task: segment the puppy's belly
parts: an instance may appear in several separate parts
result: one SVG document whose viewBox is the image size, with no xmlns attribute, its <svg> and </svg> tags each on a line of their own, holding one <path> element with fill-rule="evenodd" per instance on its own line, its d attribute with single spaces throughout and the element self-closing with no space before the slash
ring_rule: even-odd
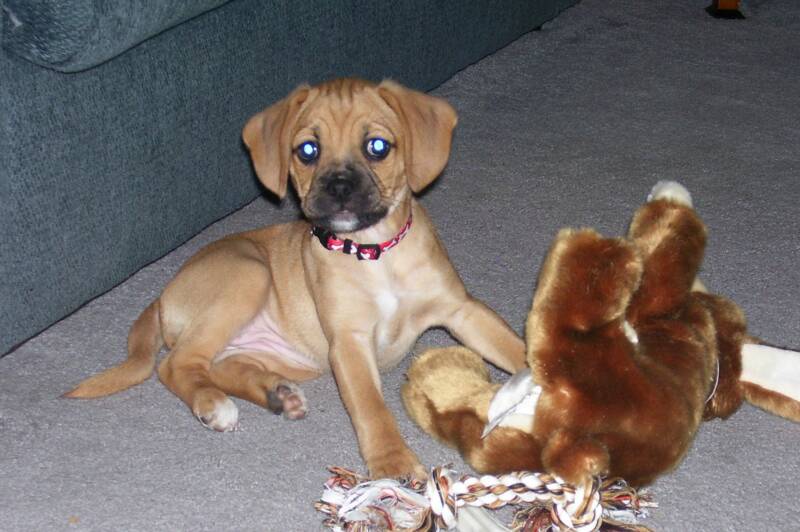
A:
<svg viewBox="0 0 800 532">
<path fill-rule="evenodd" d="M 323 370 L 317 362 L 288 343 L 281 333 L 277 325 L 264 309 L 257 314 L 253 320 L 244 327 L 214 359 L 215 363 L 231 356 L 245 354 L 262 362 L 266 368 L 290 378 L 295 378 L 287 373 L 298 373 L 308 378 L 322 374 Z"/>
</svg>

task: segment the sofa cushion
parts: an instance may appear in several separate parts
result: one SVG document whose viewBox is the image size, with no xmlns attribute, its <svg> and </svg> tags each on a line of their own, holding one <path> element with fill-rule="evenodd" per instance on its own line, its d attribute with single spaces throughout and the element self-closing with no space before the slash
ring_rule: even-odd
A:
<svg viewBox="0 0 800 532">
<path fill-rule="evenodd" d="M 4 0 L 2 16 L 2 45 L 5 49 L 38 65 L 64 72 L 74 72 L 87 69 L 109 60 L 145 40 L 192 17 L 225 3 L 230 0 L 184 0 L 180 1 L 140 0 Z"/>
</svg>

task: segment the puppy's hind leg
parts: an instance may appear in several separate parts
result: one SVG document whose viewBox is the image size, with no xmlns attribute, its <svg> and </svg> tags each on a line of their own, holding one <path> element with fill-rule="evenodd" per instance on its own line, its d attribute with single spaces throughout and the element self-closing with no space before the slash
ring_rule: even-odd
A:
<svg viewBox="0 0 800 532">
<path fill-rule="evenodd" d="M 158 369 L 159 378 L 165 386 L 188 405 L 195 416 L 205 427 L 221 432 L 226 432 L 234 430 L 238 427 L 238 409 L 231 399 L 221 390 L 215 386 L 210 376 L 208 359 L 214 355 L 212 351 L 208 357 L 206 352 L 193 346 L 175 349 L 163 360 Z"/>
<path fill-rule="evenodd" d="M 316 377 L 319 373 L 301 370 L 291 370 L 280 373 L 266 367 L 256 358 L 243 354 L 227 357 L 211 365 L 210 375 L 213 383 L 228 394 L 241 398 L 268 409 L 291 420 L 298 420 L 304 418 L 308 411 L 307 401 L 302 391 L 293 380 L 301 381 Z"/>
<path fill-rule="evenodd" d="M 216 356 L 223 351 L 235 334 L 251 321 L 264 305 L 267 295 L 269 274 L 258 253 L 248 241 L 235 239 L 218 242 L 196 255 L 165 289 L 161 297 L 162 329 L 171 351 L 159 366 L 158 375 L 165 386 L 189 406 L 192 412 L 206 427 L 223 432 L 234 430 L 238 427 L 238 409 L 226 393 L 215 384 L 210 375 L 211 367 Z"/>
</svg>

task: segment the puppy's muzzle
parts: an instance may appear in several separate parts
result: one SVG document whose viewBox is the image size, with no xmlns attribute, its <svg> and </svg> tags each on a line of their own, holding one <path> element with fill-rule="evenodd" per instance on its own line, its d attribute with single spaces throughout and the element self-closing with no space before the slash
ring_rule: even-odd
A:
<svg viewBox="0 0 800 532">
<path fill-rule="evenodd" d="M 388 208 L 381 203 L 381 196 L 374 179 L 366 170 L 348 165 L 343 168 L 332 170 L 318 177 L 308 198 L 306 214 L 313 223 L 333 231 L 352 231 L 372 225 L 386 215 Z"/>
<path fill-rule="evenodd" d="M 344 174 L 335 174 L 325 181 L 324 189 L 327 194 L 332 198 L 344 204 L 351 196 L 358 185 L 352 177 Z"/>
</svg>

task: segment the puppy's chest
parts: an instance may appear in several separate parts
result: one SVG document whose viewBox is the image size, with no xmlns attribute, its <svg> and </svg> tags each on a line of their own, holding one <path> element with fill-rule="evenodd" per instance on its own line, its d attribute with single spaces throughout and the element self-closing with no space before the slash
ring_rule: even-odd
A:
<svg viewBox="0 0 800 532">
<path fill-rule="evenodd" d="M 379 365 L 383 367 L 394 365 L 407 354 L 420 334 L 424 331 L 424 302 L 415 292 L 389 288 L 376 291 L 373 295 L 374 321 L 373 338 Z"/>
</svg>

